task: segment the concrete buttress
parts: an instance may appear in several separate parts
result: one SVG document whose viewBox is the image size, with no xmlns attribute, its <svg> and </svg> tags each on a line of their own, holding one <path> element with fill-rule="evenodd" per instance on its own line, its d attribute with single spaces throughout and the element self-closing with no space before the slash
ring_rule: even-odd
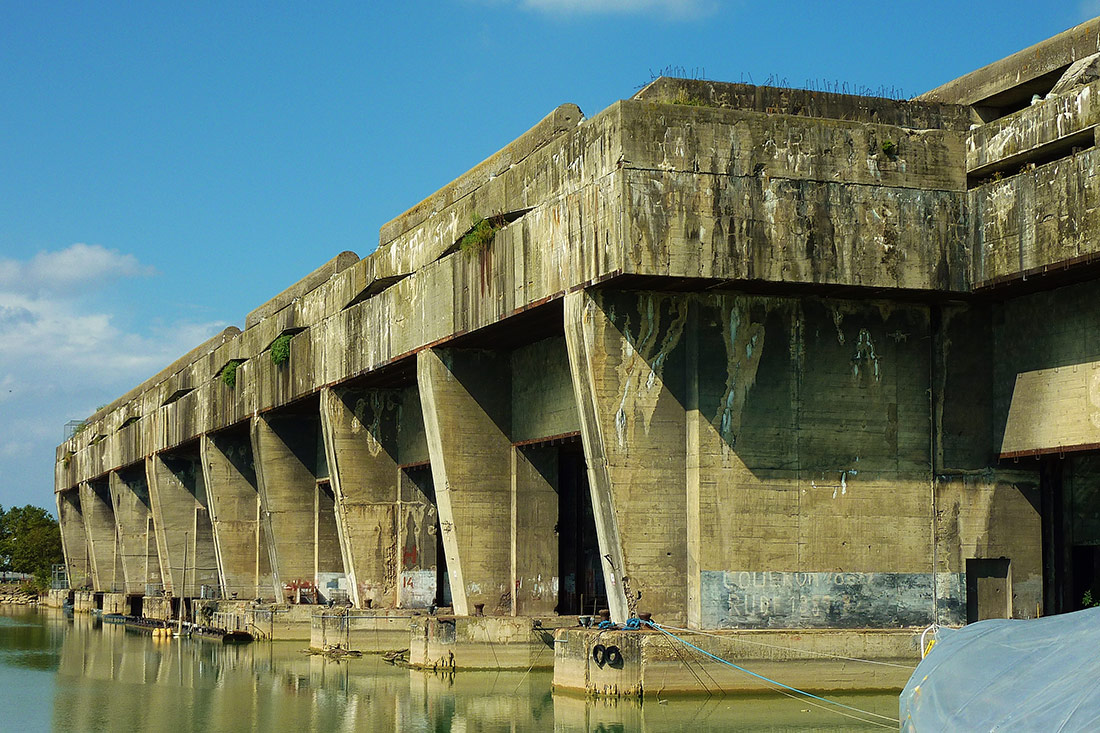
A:
<svg viewBox="0 0 1100 733">
<path fill-rule="evenodd" d="M 667 358 L 681 335 L 687 311 L 640 308 L 645 323 L 635 324 L 644 336 L 639 340 L 620 331 L 612 321 L 598 292 L 574 292 L 565 297 L 565 332 L 579 415 L 611 619 L 621 624 L 641 608 L 672 622 L 681 622 L 685 599 L 685 540 L 682 528 L 686 510 L 684 486 L 684 410 L 664 383 L 672 369 L 683 370 L 683 364 L 669 364 Z"/>
<path fill-rule="evenodd" d="M 275 584 L 282 594 L 293 593 L 295 588 L 310 588 L 321 585 L 321 574 L 343 575 L 344 569 L 340 550 L 334 503 L 328 485 L 327 468 L 323 450 L 319 451 L 320 426 L 318 414 L 311 409 L 308 414 L 261 415 L 253 418 L 251 436 L 261 500 L 264 531 L 269 539 L 269 553 Z"/>
<path fill-rule="evenodd" d="M 511 613 L 511 541 L 512 445 L 508 433 L 510 422 L 510 375 L 508 355 L 489 351 L 457 349 L 425 349 L 418 354 L 417 372 L 441 527 L 455 613 L 468 616 L 477 604 L 483 604 L 488 614 Z"/>
<path fill-rule="evenodd" d="M 271 599 L 277 596 L 271 572 L 267 543 L 261 519 L 261 505 L 248 433 L 227 432 L 204 436 L 201 441 L 201 452 L 203 475 L 209 498 L 221 586 L 226 598 Z"/>
<path fill-rule="evenodd" d="M 324 389 L 321 396 L 321 416 L 330 475 L 335 498 L 337 523 L 340 531 L 341 547 L 353 602 L 357 606 L 392 607 L 397 603 L 398 556 L 397 515 L 400 472 L 396 457 L 400 391 L 395 389 L 365 389 Z"/>
<path fill-rule="evenodd" d="M 120 589 L 123 581 L 119 552 L 115 518 L 109 491 L 106 480 L 94 480 L 81 483 L 79 487 L 83 519 L 90 552 L 93 588 L 98 591 L 115 591 Z"/>
<path fill-rule="evenodd" d="M 160 585 L 161 579 L 155 530 L 153 526 L 148 486 L 144 470 L 125 469 L 110 472 L 109 485 L 119 537 L 119 546 L 126 594 L 145 594 L 147 585 Z"/>
<path fill-rule="evenodd" d="M 162 453 L 147 458 L 146 467 L 164 591 L 178 597 L 198 597 L 203 586 L 217 587 L 219 583 L 215 550 L 204 481 L 197 456 L 187 455 L 170 455 Z"/>
<path fill-rule="evenodd" d="M 69 585 L 73 589 L 81 589 L 89 586 L 92 578 L 90 564 L 90 555 L 84 523 L 81 513 L 81 504 L 78 487 L 73 489 L 57 493 L 58 515 Z"/>
</svg>

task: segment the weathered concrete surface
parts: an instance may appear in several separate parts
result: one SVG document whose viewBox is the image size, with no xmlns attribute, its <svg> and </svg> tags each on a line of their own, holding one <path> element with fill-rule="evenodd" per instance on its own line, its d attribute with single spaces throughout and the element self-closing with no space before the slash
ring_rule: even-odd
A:
<svg viewBox="0 0 1100 733">
<path fill-rule="evenodd" d="M 269 555 L 278 597 L 283 600 L 299 588 L 313 589 L 322 585 L 321 573 L 342 575 L 344 571 L 337 531 L 334 504 L 319 479 L 327 476 L 321 439 L 319 416 L 287 414 L 258 416 L 252 422 L 252 448 L 256 463 L 265 535 L 269 540 Z"/>
<path fill-rule="evenodd" d="M 198 597 L 203 586 L 219 588 L 216 554 L 204 481 L 197 455 L 189 454 L 177 455 L 161 454 L 149 458 L 145 464 L 164 591 L 179 597 Z"/>
<path fill-rule="evenodd" d="M 398 524 L 400 471 L 397 460 L 397 437 L 401 393 L 396 389 L 373 390 L 338 389 L 324 389 L 321 398 L 321 412 L 327 458 L 335 494 L 342 552 L 355 606 L 396 606 L 399 575 L 399 545 Z"/>
<path fill-rule="evenodd" d="M 1038 274 L 1095 258 L 1097 254 L 1096 237 L 1100 196 L 1096 167 L 1100 150 L 1087 150 L 1022 172 L 1008 178 L 983 185 L 970 192 L 974 251 L 975 284 L 981 287 Z"/>
<path fill-rule="evenodd" d="M 204 436 L 201 440 L 201 458 L 204 483 L 209 497 L 210 511 L 222 591 L 226 597 L 272 600 L 276 597 L 268 553 L 269 543 L 265 535 L 260 498 L 248 432 L 238 431 Z"/>
<path fill-rule="evenodd" d="M 507 356 L 482 350 L 423 350 L 418 356 L 417 371 L 429 451 L 455 614 L 471 615 L 478 605 L 493 615 L 512 610 L 510 559 L 512 472 L 510 368 Z"/>
<path fill-rule="evenodd" d="M 922 307 L 727 295 L 698 296 L 600 291 L 573 297 L 567 308 L 567 335 L 575 333 L 576 378 L 590 384 L 578 390 L 582 413 L 593 417 L 584 429 L 595 503 L 611 507 L 601 538 L 621 537 L 622 571 L 605 566 L 608 587 L 623 587 L 625 609 L 612 608 L 613 618 L 648 610 L 681 625 L 684 621 L 708 627 L 754 625 L 918 625 L 932 619 L 931 486 L 928 315 Z M 841 588 L 813 596 L 815 619 L 807 620 L 798 595 L 780 592 L 804 586 L 785 576 L 767 595 L 744 590 L 726 581 L 764 569 L 847 574 Z M 881 583 L 904 590 L 886 602 Z M 940 579 L 957 599 L 960 580 Z M 844 597 L 843 609 L 830 603 Z"/>
<path fill-rule="evenodd" d="M 998 170 L 1008 172 L 1014 165 L 1017 170 L 1031 158 L 1065 145 L 1091 147 L 1094 142 L 1096 125 L 1100 122 L 1100 99 L 1100 83 L 1095 82 L 1065 92 L 971 131 L 966 141 L 966 173 L 973 177 L 982 177 Z"/>
<path fill-rule="evenodd" d="M 81 516 L 84 522 L 89 551 L 93 589 L 100 591 L 120 590 L 124 581 L 112 502 L 106 480 L 81 483 L 79 490 L 81 503 Z"/>
<path fill-rule="evenodd" d="M 73 589 L 82 589 L 92 584 L 91 561 L 78 487 L 66 491 L 58 492 L 56 496 L 59 524 L 69 586 Z"/>
<path fill-rule="evenodd" d="M 310 649 L 322 650 L 338 648 L 366 653 L 381 653 L 409 648 L 410 626 L 414 612 L 409 612 L 405 615 L 397 614 L 391 609 L 379 614 L 353 612 L 343 609 L 314 612 L 311 618 Z"/>
<path fill-rule="evenodd" d="M 733 659 L 753 672 L 803 690 L 901 690 L 920 658 L 919 632 L 891 630 L 811 631 L 802 630 L 795 632 L 728 632 L 717 635 L 683 635 L 693 644 L 720 658 Z M 700 660 L 700 655 L 658 631 L 620 631 L 600 632 L 582 629 L 559 629 L 555 635 L 554 689 L 561 692 L 614 697 L 662 697 L 679 694 L 775 691 L 775 686 L 735 669 Z M 618 649 L 622 662 L 597 664 L 592 657 L 595 645 Z"/>
<path fill-rule="evenodd" d="M 478 669 L 516 669 L 549 668 L 554 666 L 554 629 L 561 621 L 551 618 L 513 617 L 417 616 L 411 620 L 411 636 L 409 650 L 409 662 L 412 667 L 469 670 Z"/>
<path fill-rule="evenodd" d="M 148 586 L 161 587 L 161 577 L 156 532 L 152 516 L 150 498 L 144 467 L 140 466 L 110 472 L 110 489 L 119 539 L 119 550 L 125 582 L 125 593 L 145 595 Z"/>
</svg>

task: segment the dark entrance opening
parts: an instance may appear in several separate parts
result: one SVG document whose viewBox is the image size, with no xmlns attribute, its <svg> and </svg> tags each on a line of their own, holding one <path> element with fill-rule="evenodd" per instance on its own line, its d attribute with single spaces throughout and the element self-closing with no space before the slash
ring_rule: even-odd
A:
<svg viewBox="0 0 1100 733">
<path fill-rule="evenodd" d="M 445 550 L 443 546 L 441 526 L 438 514 L 436 494 L 430 464 L 425 463 L 403 467 L 403 471 L 411 482 L 415 492 L 420 496 L 403 494 L 402 501 L 421 501 L 434 508 L 435 568 L 435 594 L 433 604 L 439 607 L 451 607 L 452 599 Z M 410 537 L 406 541 L 406 545 L 413 545 L 405 548 L 404 552 L 408 554 L 415 551 L 423 564 L 430 564 L 427 547 L 415 548 L 416 540 Z"/>
<path fill-rule="evenodd" d="M 180 600 L 177 596 L 170 599 L 169 610 L 169 619 L 179 619 L 180 607 Z"/>
<path fill-rule="evenodd" d="M 135 617 L 141 617 L 143 614 L 143 596 L 139 595 L 129 595 L 126 600 L 127 608 L 127 615 Z"/>
<path fill-rule="evenodd" d="M 981 620 L 995 618 L 1009 618 L 1011 592 L 1009 570 L 1009 560 L 1005 558 L 995 559 L 978 559 L 972 558 L 966 560 L 967 624 Z"/>
<path fill-rule="evenodd" d="M 1100 546 L 1092 545 L 1074 545 L 1071 549 L 1071 572 L 1073 589 L 1070 600 L 1073 606 L 1072 610 L 1077 610 L 1095 605 L 1100 605 Z"/>
<path fill-rule="evenodd" d="M 102 611 L 104 606 L 104 592 L 95 592 L 93 595 L 94 609 Z"/>
<path fill-rule="evenodd" d="M 584 453 L 579 439 L 564 444 L 559 447 L 559 477 L 558 482 L 559 502 L 558 541 L 559 569 L 559 614 L 587 614 L 608 606 Z"/>
</svg>

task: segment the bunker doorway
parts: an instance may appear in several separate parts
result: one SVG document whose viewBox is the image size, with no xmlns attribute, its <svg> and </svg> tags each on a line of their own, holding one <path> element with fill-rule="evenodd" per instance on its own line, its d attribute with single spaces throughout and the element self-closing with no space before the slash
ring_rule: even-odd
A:
<svg viewBox="0 0 1100 733">
<path fill-rule="evenodd" d="M 1040 508 L 1042 535 L 1043 596 L 1043 615 L 1075 611 L 1100 602 L 1100 452 L 1082 452 L 1063 456 L 1052 455 L 1042 457 L 1040 467 Z"/>
<path fill-rule="evenodd" d="M 558 463 L 559 518 L 558 525 L 559 586 L 558 612 L 562 615 L 575 614 L 593 614 L 597 610 L 608 606 L 585 459 L 580 440 L 574 440 L 559 446 Z"/>
<path fill-rule="evenodd" d="M 399 514 L 400 518 L 399 533 L 401 549 L 401 568 L 399 582 L 399 607 L 451 607 L 452 599 L 449 577 L 430 462 L 402 466 Z"/>
<path fill-rule="evenodd" d="M 141 617 L 143 614 L 143 595 L 128 595 L 126 601 L 127 607 L 126 609 L 127 615 L 134 617 Z"/>
</svg>

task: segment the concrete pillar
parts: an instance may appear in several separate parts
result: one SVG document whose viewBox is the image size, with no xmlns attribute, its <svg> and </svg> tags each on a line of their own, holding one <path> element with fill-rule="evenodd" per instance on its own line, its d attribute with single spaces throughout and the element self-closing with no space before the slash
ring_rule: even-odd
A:
<svg viewBox="0 0 1100 733">
<path fill-rule="evenodd" d="M 686 414 L 683 402 L 684 349 L 678 349 L 688 311 L 676 298 L 659 299 L 648 294 L 618 293 L 620 302 L 605 302 L 605 291 L 569 293 L 565 299 L 565 332 L 580 421 L 609 606 L 614 621 L 621 623 L 641 609 L 669 622 L 683 622 L 686 603 L 686 506 L 685 477 Z"/>
<path fill-rule="evenodd" d="M 511 407 L 509 356 L 487 351 L 448 349 L 430 349 L 418 353 L 417 369 L 424 419 L 454 609 L 457 615 L 470 615 L 480 603 L 488 614 L 512 613 L 511 533 L 512 529 L 512 444 L 509 436 Z"/>
<path fill-rule="evenodd" d="M 226 598 L 270 600 L 279 596 L 274 584 L 268 553 L 268 544 L 261 518 L 261 504 L 252 455 L 251 442 L 247 431 L 227 431 L 201 438 L 201 457 L 204 481 L 207 489 L 221 588 Z"/>
<path fill-rule="evenodd" d="M 64 554 L 70 589 L 80 589 L 90 587 L 92 581 L 91 562 L 79 493 L 77 487 L 56 493 L 57 507 Z"/>
<path fill-rule="evenodd" d="M 397 601 L 398 563 L 397 509 L 400 474 L 397 459 L 397 435 L 400 406 L 400 391 L 395 389 L 337 389 L 324 389 L 321 396 L 321 414 L 325 448 L 336 505 L 336 514 L 342 553 L 353 604 L 357 606 L 392 607 Z"/>
<path fill-rule="evenodd" d="M 160 586 L 161 579 L 155 532 L 153 524 L 148 485 L 144 470 L 129 469 L 110 472 L 109 485 L 119 536 L 119 546 L 123 575 L 125 580 L 124 589 L 127 594 L 146 594 L 147 585 Z"/>
<path fill-rule="evenodd" d="M 199 597 L 202 586 L 219 587 L 216 556 L 207 498 L 200 462 L 196 453 L 176 454 L 160 453 L 147 459 L 146 468 L 164 589 L 177 597 Z"/>
<path fill-rule="evenodd" d="M 118 548 L 115 518 L 107 480 L 101 479 L 88 482 L 82 482 L 79 487 L 83 520 L 90 554 L 93 588 L 97 591 L 113 591 L 120 588 L 123 581 Z"/>
<path fill-rule="evenodd" d="M 322 440 L 319 417 L 315 411 L 310 414 L 291 413 L 259 415 L 252 420 L 251 437 L 264 522 L 275 585 L 282 595 L 296 587 L 303 588 L 326 585 L 336 576 L 342 576 L 344 572 L 336 523 L 334 502 L 328 486 L 327 462 L 318 444 Z"/>
</svg>

